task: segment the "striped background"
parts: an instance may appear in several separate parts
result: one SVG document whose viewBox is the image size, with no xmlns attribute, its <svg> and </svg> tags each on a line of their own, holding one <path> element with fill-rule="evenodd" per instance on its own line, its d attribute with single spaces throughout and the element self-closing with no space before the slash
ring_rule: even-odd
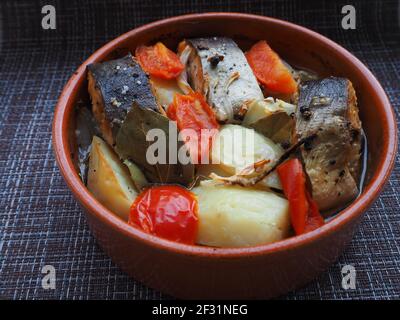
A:
<svg viewBox="0 0 400 320">
<path fill-rule="evenodd" d="M 230 1 L 226 0 L 180 1 L 50 1 L 1 1 L 0 3 L 0 191 L 0 297 L 18 299 L 162 299 L 167 297 L 129 278 L 100 250 L 88 229 L 82 212 L 61 178 L 51 148 L 51 123 L 57 98 L 70 75 L 89 54 L 114 37 L 135 27 L 162 18 L 191 12 L 222 11 L 248 12 L 277 17 L 294 22 L 320 32 L 347 48 L 365 63 L 379 79 L 388 94 L 398 117 L 400 89 L 399 85 L 400 55 L 399 1 L 350 1 L 357 9 L 357 30 L 340 29 L 341 9 L 349 1 Z M 281 298 L 286 299 L 382 299 L 400 298 L 400 228 L 399 183 L 400 171 L 398 158 L 396 168 L 384 192 L 367 214 L 353 240 L 338 262 L 312 283 Z M 41 30 L 41 6 L 52 3 L 57 9 L 57 30 Z M 357 271 L 357 289 L 345 291 L 341 287 L 341 267 L 346 264 L 353 264 Z M 48 264 L 54 265 L 57 272 L 56 290 L 43 290 L 41 286 L 41 268 Z"/>
</svg>

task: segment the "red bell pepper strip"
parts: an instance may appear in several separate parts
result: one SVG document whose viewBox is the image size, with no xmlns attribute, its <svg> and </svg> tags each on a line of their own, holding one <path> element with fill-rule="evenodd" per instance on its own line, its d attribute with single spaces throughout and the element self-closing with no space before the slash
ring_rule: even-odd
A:
<svg viewBox="0 0 400 320">
<path fill-rule="evenodd" d="M 184 66 L 181 62 L 178 56 L 172 51 L 168 49 L 165 45 L 159 42 L 152 46 L 140 46 L 136 49 L 135 54 L 136 58 L 144 71 L 152 76 L 158 77 L 164 79 L 172 79 L 177 78 L 184 68 Z"/>
<path fill-rule="evenodd" d="M 270 47 L 265 40 L 256 43 L 252 47 L 246 54 L 246 57 L 258 81 L 269 90 L 277 93 L 290 94 L 297 91 L 297 84 L 288 68 L 284 64 L 279 57 Z"/>
<path fill-rule="evenodd" d="M 306 181 L 305 176 L 301 162 L 297 159 L 291 159 L 278 166 L 277 171 L 280 178 L 284 193 L 289 202 L 290 213 L 292 226 L 295 231 L 296 235 L 302 234 L 313 230 L 323 225 L 324 221 L 319 212 L 317 205 L 309 193 L 306 188 Z"/>
<path fill-rule="evenodd" d="M 190 154 L 194 163 L 201 163 L 201 160 L 205 158 L 205 155 L 209 156 L 209 151 L 211 147 L 212 138 L 219 128 L 214 112 L 204 99 L 203 95 L 197 92 L 192 93 L 187 95 L 175 94 L 173 101 L 167 110 L 167 116 L 172 120 L 177 122 L 177 126 L 180 131 L 187 129 L 191 129 L 194 135 L 187 137 L 186 145 L 188 146 Z"/>
<path fill-rule="evenodd" d="M 318 228 L 324 224 L 324 220 L 319 211 L 318 207 L 316 203 L 312 198 L 308 191 L 306 191 L 307 200 L 309 204 L 309 213 L 305 229 L 305 233 L 314 230 Z"/>
</svg>

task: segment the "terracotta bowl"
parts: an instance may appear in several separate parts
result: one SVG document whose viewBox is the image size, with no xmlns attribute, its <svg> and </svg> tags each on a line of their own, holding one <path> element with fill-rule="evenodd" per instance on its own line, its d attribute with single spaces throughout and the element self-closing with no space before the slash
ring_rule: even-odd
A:
<svg viewBox="0 0 400 320">
<path fill-rule="evenodd" d="M 267 298 L 280 295 L 305 284 L 329 267 L 336 260 L 350 240 L 362 216 L 379 195 L 393 168 L 397 143 L 397 132 L 394 114 L 384 90 L 369 70 L 355 57 L 336 43 L 312 31 L 291 23 L 267 17 L 234 13 L 208 13 L 181 16 L 155 22 L 127 32 L 99 49 L 80 66 L 67 83 L 58 101 L 53 124 L 53 147 L 60 170 L 68 186 L 84 209 L 91 229 L 101 246 L 118 265 L 131 276 L 149 286 L 176 297 L 185 298 Z M 137 45 L 150 43 L 161 40 L 173 49 L 183 37 L 223 35 L 234 38 L 244 50 L 257 40 L 266 39 L 281 56 L 292 64 L 316 71 L 323 75 L 331 75 L 347 77 L 352 81 L 356 90 L 364 129 L 368 138 L 369 153 L 366 185 L 360 197 L 324 226 L 312 232 L 271 244 L 245 248 L 215 248 L 178 244 L 144 233 L 121 220 L 97 201 L 81 181 L 75 168 L 72 153 L 74 149 L 74 107 L 79 99 L 87 99 L 86 66 L 91 63 L 118 57 L 134 50 Z"/>
</svg>

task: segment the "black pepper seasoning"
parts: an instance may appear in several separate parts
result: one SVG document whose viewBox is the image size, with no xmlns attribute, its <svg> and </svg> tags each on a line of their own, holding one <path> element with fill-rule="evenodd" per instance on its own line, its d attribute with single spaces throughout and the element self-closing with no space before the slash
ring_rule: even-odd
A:
<svg viewBox="0 0 400 320">
<path fill-rule="evenodd" d="M 224 57 L 225 56 L 216 54 L 208 58 L 208 60 L 213 68 L 214 68 L 218 65 L 220 61 L 224 60 Z"/>
<path fill-rule="evenodd" d="M 309 120 L 311 118 L 312 114 L 312 113 L 309 107 L 307 106 L 300 106 L 300 112 L 302 116 L 305 120 Z"/>
</svg>

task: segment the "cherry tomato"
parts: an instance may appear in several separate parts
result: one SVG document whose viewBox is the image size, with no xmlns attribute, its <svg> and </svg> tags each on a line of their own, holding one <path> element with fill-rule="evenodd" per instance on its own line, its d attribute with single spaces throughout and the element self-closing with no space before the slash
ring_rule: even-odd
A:
<svg viewBox="0 0 400 320">
<path fill-rule="evenodd" d="M 189 244 L 194 244 L 196 239 L 198 228 L 198 220 L 197 216 L 198 210 L 198 206 L 197 199 L 194 194 L 185 188 L 174 185 L 161 185 L 151 187 L 141 192 L 135 200 L 130 209 L 129 224 L 133 225 L 140 228 L 145 232 L 156 235 L 163 238 L 178 242 Z"/>
<path fill-rule="evenodd" d="M 172 79 L 178 77 L 181 72 L 183 71 L 184 67 L 179 58 L 174 52 L 168 49 L 165 45 L 159 42 L 152 46 L 139 46 L 136 50 L 135 55 L 139 63 L 145 72 L 153 76 L 165 79 Z"/>
<path fill-rule="evenodd" d="M 297 84 L 288 68 L 284 64 L 279 57 L 269 46 L 266 41 L 259 41 L 246 53 L 246 57 L 258 81 L 268 89 L 277 93 L 290 94 L 297 91 Z"/>
<path fill-rule="evenodd" d="M 191 129 L 195 136 L 188 136 L 186 143 L 188 147 L 194 163 L 201 163 L 204 158 L 208 159 L 209 152 L 213 136 L 218 132 L 219 126 L 213 111 L 204 99 L 203 95 L 197 92 L 192 93 L 187 95 L 175 94 L 173 102 L 167 109 L 167 116 L 172 120 L 177 121 L 178 130 Z"/>
</svg>

